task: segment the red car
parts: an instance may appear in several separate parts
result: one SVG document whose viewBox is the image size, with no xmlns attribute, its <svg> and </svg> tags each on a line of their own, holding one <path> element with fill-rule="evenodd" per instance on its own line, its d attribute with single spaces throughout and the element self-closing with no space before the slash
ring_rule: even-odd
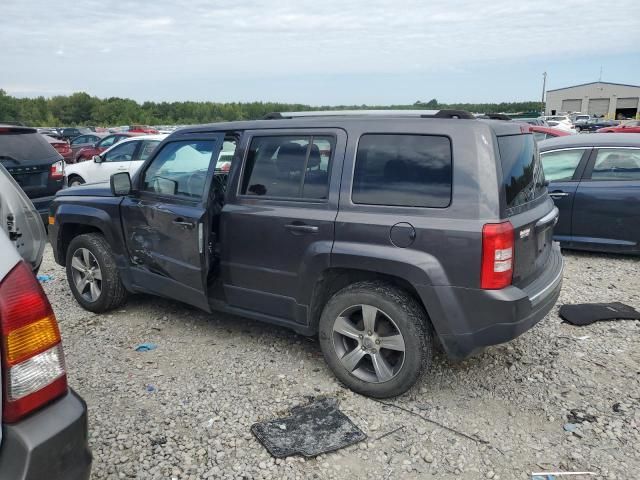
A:
<svg viewBox="0 0 640 480">
<path fill-rule="evenodd" d="M 47 135 L 42 135 L 49 143 L 64 159 L 66 163 L 70 163 L 72 158 L 73 153 L 71 148 L 68 142 L 64 140 L 57 139 Z"/>
<path fill-rule="evenodd" d="M 131 125 L 128 131 L 130 133 L 156 134 L 159 134 L 159 131 L 156 129 L 146 125 Z"/>
<path fill-rule="evenodd" d="M 555 128 L 535 125 L 530 125 L 529 130 L 534 136 L 537 141 L 541 141 L 550 138 L 571 135 L 571 133 L 567 131 Z"/>
<path fill-rule="evenodd" d="M 106 136 L 93 146 L 85 147 L 81 149 L 77 152 L 73 163 L 76 163 L 92 159 L 94 155 L 98 155 L 116 143 L 117 143 L 123 139 L 138 135 L 140 133 L 124 132 Z"/>
<path fill-rule="evenodd" d="M 632 120 L 616 126 L 607 127 L 596 130 L 597 133 L 640 133 L 640 120 Z"/>
</svg>

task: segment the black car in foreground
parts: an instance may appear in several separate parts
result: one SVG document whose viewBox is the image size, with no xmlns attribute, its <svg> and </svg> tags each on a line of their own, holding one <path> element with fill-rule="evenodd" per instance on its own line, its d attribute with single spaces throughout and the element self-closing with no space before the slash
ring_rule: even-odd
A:
<svg viewBox="0 0 640 480">
<path fill-rule="evenodd" d="M 554 238 L 567 248 L 619 253 L 640 254 L 640 135 L 633 134 L 623 135 L 612 133 L 597 133 L 590 135 L 575 135 L 546 140 L 539 143 L 546 178 L 549 182 L 549 192 L 560 212 L 559 220 L 554 233 Z"/>
<path fill-rule="evenodd" d="M 0 162 L 13 177 L 30 199 L 42 217 L 46 224 L 50 202 L 57 191 L 63 187 L 64 173 L 64 159 L 36 129 L 26 127 L 0 124 Z"/>
<path fill-rule="evenodd" d="M 552 237 L 558 211 L 548 195 L 535 139 L 521 123 L 475 119 L 467 112 L 422 110 L 288 113 L 269 115 L 269 119 L 195 126 L 178 130 L 165 139 L 131 179 L 127 172 L 113 174 L 110 184 L 86 184 L 60 191 L 52 205 L 49 237 L 57 263 L 66 267 L 70 289 L 81 306 L 96 313 L 119 307 L 129 293 L 144 292 L 176 299 L 208 311 L 219 310 L 285 326 L 305 335 L 318 335 L 325 359 L 336 376 L 353 391 L 380 398 L 405 393 L 431 364 L 435 338 L 451 358 L 464 358 L 490 345 L 509 341 L 535 325 L 553 308 L 562 284 L 563 259 Z M 230 156 L 233 151 L 229 173 L 215 170 L 222 155 Z"/>
</svg>

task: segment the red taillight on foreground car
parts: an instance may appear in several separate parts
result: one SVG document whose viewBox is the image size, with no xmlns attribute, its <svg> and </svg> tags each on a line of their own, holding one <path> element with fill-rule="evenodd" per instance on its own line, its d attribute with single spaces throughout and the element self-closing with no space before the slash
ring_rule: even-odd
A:
<svg viewBox="0 0 640 480">
<path fill-rule="evenodd" d="M 485 224 L 482 233 L 482 254 L 481 277 L 481 288 L 486 289 L 501 289 L 511 284 L 513 271 L 514 237 L 514 230 L 511 222 L 505 222 L 496 224 Z"/>
<path fill-rule="evenodd" d="M 59 161 L 51 165 L 50 172 L 50 176 L 52 179 L 57 180 L 64 178 L 64 161 Z"/>
<path fill-rule="evenodd" d="M 3 421 L 7 423 L 15 422 L 67 392 L 66 370 L 60 335 L 55 316 L 44 292 L 26 263 L 20 261 L 0 284 L 0 327 L 2 342 L 3 401 L 2 412 Z"/>
</svg>

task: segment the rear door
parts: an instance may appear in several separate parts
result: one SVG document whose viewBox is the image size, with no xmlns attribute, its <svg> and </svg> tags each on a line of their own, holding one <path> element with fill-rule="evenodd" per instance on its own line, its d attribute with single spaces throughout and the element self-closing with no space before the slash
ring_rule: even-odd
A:
<svg viewBox="0 0 640 480">
<path fill-rule="evenodd" d="M 574 202 L 572 234 L 575 240 L 595 248 L 600 246 L 604 249 L 626 251 L 640 249 L 640 148 L 599 148 L 594 151 L 577 190 Z"/>
<path fill-rule="evenodd" d="M 565 242 L 570 240 L 571 232 L 572 212 L 575 193 L 588 160 L 591 148 L 571 148 L 569 149 L 554 150 L 541 153 L 541 158 L 544 170 L 545 178 L 549 183 L 548 188 L 549 194 L 559 210 L 559 218 L 554 230 L 554 239 Z"/>
<path fill-rule="evenodd" d="M 514 227 L 514 252 L 513 285 L 522 286 L 528 283 L 544 269 L 551 252 L 553 229 L 558 217 L 558 211 L 546 193 L 544 172 L 536 144 L 531 134 L 497 136 L 503 175 L 503 193 L 505 201 L 505 215 Z"/>
<path fill-rule="evenodd" d="M 62 188 L 63 178 L 62 170 L 52 172 L 52 165 L 63 160 L 60 154 L 49 144 L 45 138 L 34 129 L 15 127 L 0 127 L 0 161 L 20 186 L 30 199 L 51 196 Z"/>
<path fill-rule="evenodd" d="M 137 191 L 123 200 L 121 206 L 123 223 L 128 251 L 132 262 L 137 267 L 132 269 L 134 284 L 152 292 L 188 303 L 209 311 L 207 296 L 207 277 L 210 253 L 208 245 L 211 226 L 207 211 L 208 198 L 216 163 L 224 138 L 224 133 L 179 136 L 176 140 L 164 144 L 149 162 L 145 164 L 136 182 Z"/>
<path fill-rule="evenodd" d="M 221 263 L 224 294 L 229 305 L 283 319 L 306 322 L 306 294 L 319 277 L 321 271 L 328 267 L 334 236 L 334 224 L 337 213 L 339 190 L 329 188 L 329 184 L 338 185 L 346 141 L 346 132 L 336 129 L 310 129 L 303 132 L 299 130 L 271 130 L 246 132 L 243 138 L 245 154 L 244 167 L 240 181 L 233 184 L 227 195 L 221 218 Z"/>
</svg>

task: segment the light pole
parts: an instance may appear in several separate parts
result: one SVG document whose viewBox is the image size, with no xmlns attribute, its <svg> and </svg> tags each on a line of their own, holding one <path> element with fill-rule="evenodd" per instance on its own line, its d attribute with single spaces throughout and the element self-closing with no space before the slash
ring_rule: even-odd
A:
<svg viewBox="0 0 640 480">
<path fill-rule="evenodd" d="M 546 114 L 545 103 L 546 81 L 547 77 L 547 72 L 543 72 L 543 79 L 542 94 L 541 101 L 542 111 L 542 115 Z"/>
</svg>

